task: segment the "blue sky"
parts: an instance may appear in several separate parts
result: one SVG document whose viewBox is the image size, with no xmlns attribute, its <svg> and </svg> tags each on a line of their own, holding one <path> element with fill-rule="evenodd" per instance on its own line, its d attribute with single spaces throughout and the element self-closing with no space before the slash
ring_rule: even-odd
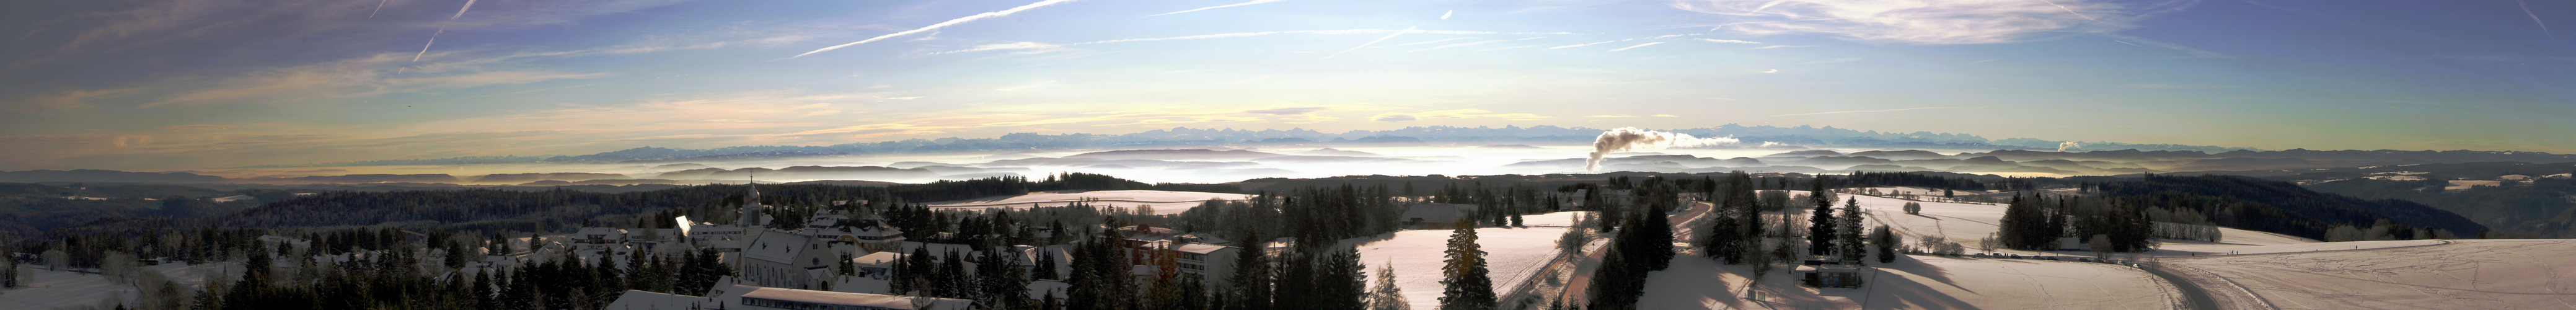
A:
<svg viewBox="0 0 2576 310">
<path fill-rule="evenodd" d="M 589 153 L 643 146 L 817 145 L 919 138 L 996 136 L 1010 132 L 1123 133 L 1168 127 L 1303 128 L 1332 131 L 1430 125 L 1703 128 L 1727 123 L 1966 133 L 2002 137 L 2317 149 L 2459 149 L 2576 152 L 2576 43 L 2576 1 L 2365 1 L 2271 0 L 2149 1 L 1861 1 L 1855 0 L 1503 1 L 1190 0 L 926 1 L 291 0 L 229 3 L 174 1 L 35 1 L 4 4 L 0 54 L 0 169 L 165 169 L 398 158 Z"/>
</svg>

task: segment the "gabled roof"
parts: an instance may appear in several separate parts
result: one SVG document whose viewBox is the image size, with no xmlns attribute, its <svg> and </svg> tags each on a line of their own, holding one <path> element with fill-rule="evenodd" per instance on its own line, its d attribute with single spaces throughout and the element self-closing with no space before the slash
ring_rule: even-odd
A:
<svg viewBox="0 0 2576 310">
<path fill-rule="evenodd" d="M 766 231 L 758 238 L 743 246 L 741 253 L 747 258 L 784 264 L 794 265 L 794 261 L 807 247 L 811 237 L 776 231 Z"/>
</svg>

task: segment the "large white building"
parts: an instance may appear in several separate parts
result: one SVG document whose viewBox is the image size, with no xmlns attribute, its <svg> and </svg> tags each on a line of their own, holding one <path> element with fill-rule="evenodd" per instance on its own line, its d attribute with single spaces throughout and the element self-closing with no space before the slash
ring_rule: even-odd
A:
<svg viewBox="0 0 2576 310">
<path fill-rule="evenodd" d="M 742 285 L 719 281 L 718 285 L 704 297 L 668 294 L 629 290 L 603 309 L 630 310 L 781 309 L 807 310 L 811 309 L 856 310 L 969 310 L 975 308 L 971 300 L 806 290 Z"/>
</svg>

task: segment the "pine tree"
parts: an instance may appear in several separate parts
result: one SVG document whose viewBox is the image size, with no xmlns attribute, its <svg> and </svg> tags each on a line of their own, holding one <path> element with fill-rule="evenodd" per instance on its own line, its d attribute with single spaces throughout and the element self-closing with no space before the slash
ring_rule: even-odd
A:
<svg viewBox="0 0 2576 310">
<path fill-rule="evenodd" d="M 1858 262 L 1862 261 L 1866 254 L 1864 241 L 1863 213 L 1855 197 L 1847 200 L 1846 204 L 1837 220 L 1836 228 L 1837 244 L 1843 261 Z"/>
<path fill-rule="evenodd" d="M 1833 198 L 1823 185 L 1824 180 L 1819 176 L 1811 190 L 1810 199 L 1815 206 L 1809 219 L 1810 225 L 1808 230 L 1809 248 L 1809 255 L 1820 256 L 1827 255 L 1836 249 L 1835 244 L 1837 230 L 1833 214 L 1834 206 Z"/>
<path fill-rule="evenodd" d="M 1449 241 L 1443 273 L 1445 278 L 1441 281 L 1447 289 L 1441 299 L 1441 310 L 1459 309 L 1491 309 L 1496 307 L 1495 295 L 1484 258 L 1486 254 L 1478 243 L 1475 229 L 1468 227 L 1462 227 L 1455 230 Z"/>
</svg>

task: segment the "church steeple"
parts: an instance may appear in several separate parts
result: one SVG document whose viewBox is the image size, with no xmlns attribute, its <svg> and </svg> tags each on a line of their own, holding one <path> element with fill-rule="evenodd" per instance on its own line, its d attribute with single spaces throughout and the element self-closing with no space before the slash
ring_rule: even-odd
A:
<svg viewBox="0 0 2576 310">
<path fill-rule="evenodd" d="M 760 222 L 762 209 L 764 206 L 759 203 L 759 193 L 756 187 L 756 177 L 745 186 L 750 189 L 744 199 L 743 204 L 740 208 L 737 226 L 746 228 L 764 224 Z"/>
<path fill-rule="evenodd" d="M 751 181 L 745 185 L 749 189 L 749 193 L 745 196 L 744 205 L 755 205 L 759 204 L 759 193 L 756 187 L 757 184 L 756 177 L 751 177 Z"/>
</svg>

